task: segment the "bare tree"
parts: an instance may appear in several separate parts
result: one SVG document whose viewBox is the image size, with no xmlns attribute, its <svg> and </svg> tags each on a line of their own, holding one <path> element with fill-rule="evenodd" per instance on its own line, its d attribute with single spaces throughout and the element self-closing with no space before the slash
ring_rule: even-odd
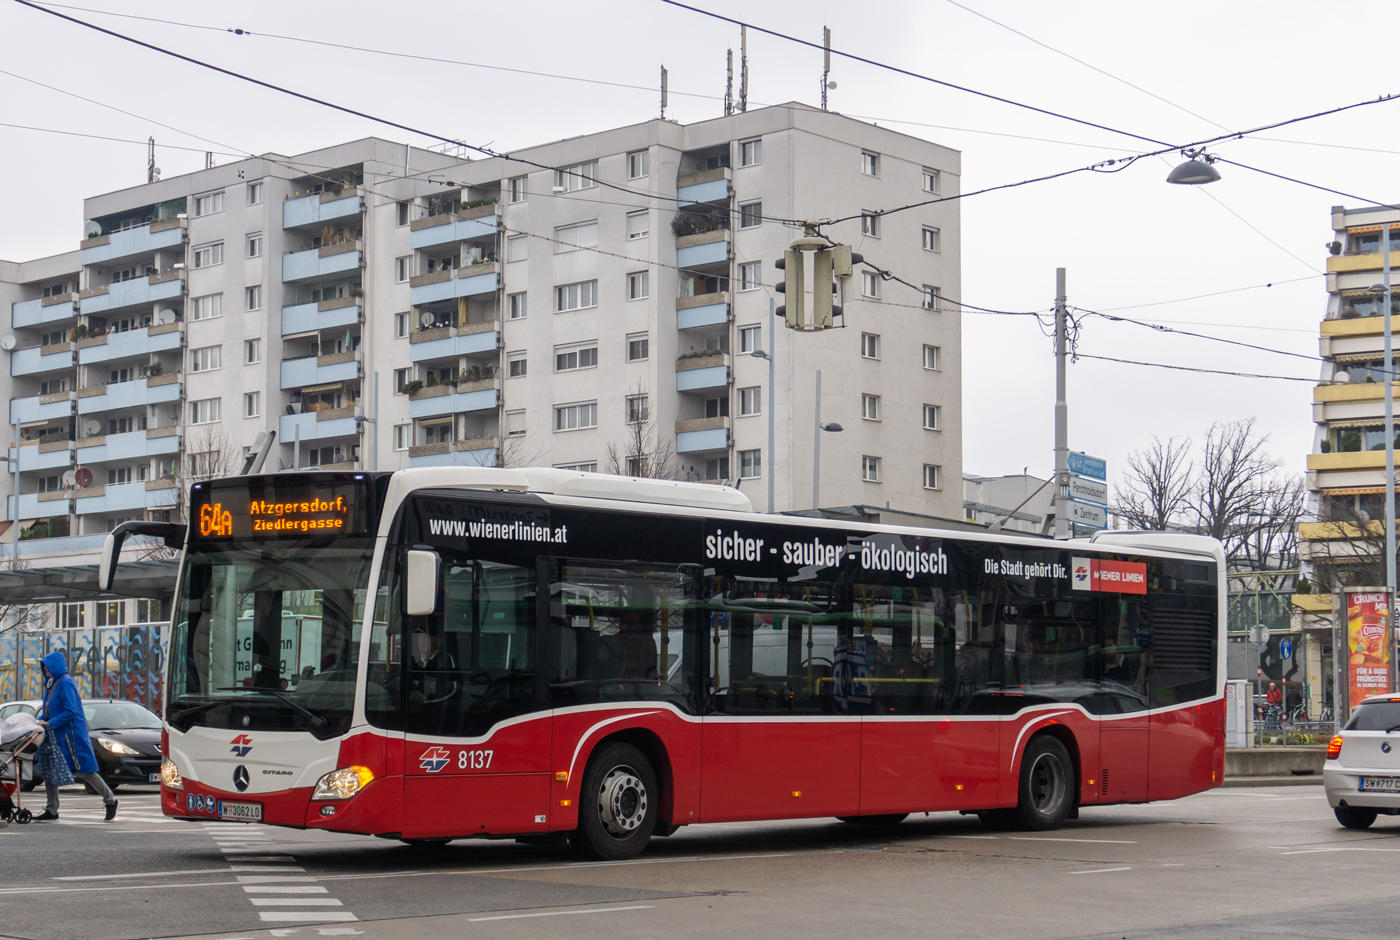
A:
<svg viewBox="0 0 1400 940">
<path fill-rule="evenodd" d="M 1169 438 L 1165 441 L 1155 436 L 1149 448 L 1129 455 L 1127 472 L 1122 478 L 1116 491 L 1112 511 L 1132 528 L 1160 531 L 1181 527 L 1184 521 L 1192 484 L 1193 466 L 1189 458 L 1191 439 Z"/>
<path fill-rule="evenodd" d="M 1311 564 L 1318 592 L 1330 593 L 1343 586 L 1366 586 L 1383 585 L 1386 581 L 1386 539 L 1383 519 L 1375 518 L 1361 506 L 1359 497 L 1348 496 L 1323 496 L 1319 505 L 1318 520 L 1321 524 L 1318 536 L 1308 541 L 1304 560 Z"/>
<path fill-rule="evenodd" d="M 172 482 L 175 498 L 168 508 L 169 521 L 184 523 L 189 521 L 188 503 L 190 488 L 196 483 L 234 475 L 240 470 L 244 455 L 220 425 L 200 425 L 197 430 L 186 430 L 181 454 L 170 470 L 161 478 Z M 174 549 L 152 539 L 141 556 L 143 560 L 173 558 L 178 553 Z"/>
<path fill-rule="evenodd" d="M 48 613 L 53 607 L 52 603 L 28 603 L 6 599 L 0 599 L 0 634 L 34 632 L 42 629 L 47 625 Z M 16 572 L 30 568 L 29 562 L 12 554 L 7 554 L 0 562 L 0 573 Z"/>
<path fill-rule="evenodd" d="M 495 466 L 499 468 L 522 468 L 536 465 L 543 453 L 543 446 L 533 439 L 534 429 L 528 428 L 522 433 L 512 434 L 508 427 L 499 439 L 495 454 Z"/>
<path fill-rule="evenodd" d="M 610 440 L 606 446 L 607 459 L 605 472 L 612 474 L 661 479 L 675 479 L 678 473 L 674 436 L 659 434 L 645 385 L 640 382 L 627 399 L 627 427 L 626 436 L 621 444 Z"/>
</svg>

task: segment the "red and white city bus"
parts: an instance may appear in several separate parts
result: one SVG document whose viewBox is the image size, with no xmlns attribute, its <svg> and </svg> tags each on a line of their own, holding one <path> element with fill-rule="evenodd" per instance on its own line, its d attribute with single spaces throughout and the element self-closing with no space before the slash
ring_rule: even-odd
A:
<svg viewBox="0 0 1400 940">
<path fill-rule="evenodd" d="M 428 468 L 385 473 L 299 472 L 229 478 L 192 487 L 189 527 L 128 522 L 109 538 L 102 567 L 106 583 L 127 535 L 161 536 L 183 548 L 168 660 L 162 800 L 166 815 L 362 833 L 426 844 L 467 837 L 568 838 L 594 858 L 627 858 L 686 823 L 819 817 L 889 825 L 916 811 L 971 811 L 990 826 L 1054 829 L 1084 806 L 1177 798 L 1218 785 L 1223 775 L 1224 559 L 1217 541 L 1188 535 L 1116 532 L 1070 541 L 756 514 L 736 489 L 548 469 Z"/>
</svg>

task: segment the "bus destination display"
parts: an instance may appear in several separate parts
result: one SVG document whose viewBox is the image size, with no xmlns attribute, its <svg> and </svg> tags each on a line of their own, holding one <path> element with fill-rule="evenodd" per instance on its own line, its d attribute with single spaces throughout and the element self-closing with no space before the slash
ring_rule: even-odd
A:
<svg viewBox="0 0 1400 940">
<path fill-rule="evenodd" d="M 204 539 L 242 538 L 260 539 L 362 536 L 368 534 L 364 487 L 358 484 L 303 484 L 231 487 L 213 486 L 194 491 L 192 500 L 194 537 Z"/>
</svg>

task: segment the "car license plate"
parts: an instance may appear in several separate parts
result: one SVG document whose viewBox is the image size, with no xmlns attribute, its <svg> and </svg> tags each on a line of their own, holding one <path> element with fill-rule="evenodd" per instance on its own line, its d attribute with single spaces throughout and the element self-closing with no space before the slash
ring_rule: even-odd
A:
<svg viewBox="0 0 1400 940">
<path fill-rule="evenodd" d="M 1359 789 L 1364 790 L 1389 791 L 1400 791 L 1400 777 L 1363 777 L 1360 781 L 1360 785 Z"/>
<path fill-rule="evenodd" d="M 241 803 L 219 802 L 218 807 L 218 816 L 222 819 L 238 821 L 256 822 L 262 820 L 262 804 Z"/>
<path fill-rule="evenodd" d="M 161 775 L 158 773 L 150 773 L 149 776 L 149 783 L 161 783 Z"/>
</svg>

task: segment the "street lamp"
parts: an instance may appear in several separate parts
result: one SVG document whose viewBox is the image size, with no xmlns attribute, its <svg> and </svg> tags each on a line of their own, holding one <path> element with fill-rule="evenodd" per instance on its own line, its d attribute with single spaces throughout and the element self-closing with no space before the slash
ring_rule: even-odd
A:
<svg viewBox="0 0 1400 940">
<path fill-rule="evenodd" d="M 1169 174 L 1166 181 L 1170 183 L 1188 185 L 1201 185 L 1220 180 L 1221 176 L 1212 164 L 1215 158 L 1200 151 L 1188 155 L 1191 159 L 1175 167 Z"/>
<path fill-rule="evenodd" d="M 819 510 L 820 506 L 819 492 L 820 482 L 820 461 L 821 435 L 822 431 L 835 433 L 845 430 L 839 423 L 831 422 L 823 424 L 820 417 L 821 395 L 821 371 L 817 370 L 815 374 L 814 444 L 813 485 L 813 510 Z"/>
</svg>

